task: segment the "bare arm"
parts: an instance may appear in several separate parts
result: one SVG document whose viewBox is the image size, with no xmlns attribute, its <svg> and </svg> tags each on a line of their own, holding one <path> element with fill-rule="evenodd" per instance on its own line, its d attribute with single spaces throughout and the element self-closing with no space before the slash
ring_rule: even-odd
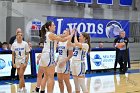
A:
<svg viewBox="0 0 140 93">
<path fill-rule="evenodd" d="M 68 40 L 67 45 L 70 50 L 69 49 L 68 52 L 68 56 L 66 60 L 66 63 L 73 55 L 73 48 L 75 45 L 75 44 L 71 42 L 72 38 L 75 33 L 75 30 L 72 30 L 70 38 Z M 72 49 L 70 49 L 70 48 L 71 48 Z"/>
<path fill-rule="evenodd" d="M 73 43 L 71 42 L 72 38 L 73 37 L 70 37 L 67 42 L 68 49 L 70 47 L 75 47 L 75 43 Z"/>
<path fill-rule="evenodd" d="M 29 54 L 29 52 L 26 52 L 26 56 L 25 63 L 28 64 Z"/>
<path fill-rule="evenodd" d="M 9 48 L 10 50 L 12 45 L 10 44 L 9 44 Z"/>
<path fill-rule="evenodd" d="M 59 66 L 60 68 L 64 66 L 73 55 L 73 50 L 69 50 L 68 53 L 69 51 L 68 56 L 68 57 L 63 60 L 64 61 L 59 64 Z"/>
<path fill-rule="evenodd" d="M 76 33 L 74 38 L 75 46 L 76 46 L 80 48 L 82 48 L 82 43 L 78 42 L 77 36 Z"/>
<path fill-rule="evenodd" d="M 75 30 L 72 30 L 71 35 L 72 36 L 68 39 L 67 46 L 70 47 L 75 47 L 75 43 L 72 43 L 71 41 L 75 33 Z"/>
<path fill-rule="evenodd" d="M 73 50 L 68 50 L 68 57 L 66 58 L 66 62 L 68 62 L 68 61 L 73 55 Z"/>
<path fill-rule="evenodd" d="M 14 64 L 15 60 L 15 53 L 16 52 L 12 51 L 12 63 L 14 66 L 15 62 Z"/>
<path fill-rule="evenodd" d="M 55 40 L 58 41 L 63 42 L 67 41 L 67 38 L 61 38 L 61 36 L 56 35 L 51 33 L 50 35 L 49 33 L 49 37 L 51 40 Z"/>
</svg>

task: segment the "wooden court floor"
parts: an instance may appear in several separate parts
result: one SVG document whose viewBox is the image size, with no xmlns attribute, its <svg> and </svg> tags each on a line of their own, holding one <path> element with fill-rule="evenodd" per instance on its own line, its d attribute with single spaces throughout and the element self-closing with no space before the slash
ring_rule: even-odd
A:
<svg viewBox="0 0 140 93">
<path fill-rule="evenodd" d="M 89 93 L 140 93 L 140 65 L 138 64 L 132 64 L 130 70 L 134 70 L 131 72 L 129 72 L 124 75 L 116 74 L 115 76 L 114 74 L 110 75 L 95 75 L 88 77 L 87 75 L 86 80 L 86 84 L 88 88 Z M 13 83 L 9 83 L 5 81 L 5 84 L 1 84 L 0 87 L 0 93 L 17 93 L 18 85 L 19 84 Z M 35 93 L 34 90 L 36 85 L 36 81 L 32 82 L 28 81 L 27 83 L 26 81 L 26 85 L 27 93 Z M 59 90 L 58 82 L 56 79 L 55 82 L 54 93 L 60 93 Z M 73 79 L 70 79 L 70 80 L 72 87 L 73 93 L 75 93 L 74 90 L 75 92 L 74 88 L 74 84 Z M 63 93 L 67 93 L 66 88 L 65 86 L 65 92 Z"/>
</svg>

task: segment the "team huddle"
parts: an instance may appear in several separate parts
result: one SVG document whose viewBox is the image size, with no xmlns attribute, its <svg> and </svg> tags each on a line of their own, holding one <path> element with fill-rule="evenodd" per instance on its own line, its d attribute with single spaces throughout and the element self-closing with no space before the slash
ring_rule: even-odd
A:
<svg viewBox="0 0 140 93">
<path fill-rule="evenodd" d="M 76 93 L 80 93 L 81 88 L 83 92 L 84 93 L 88 93 L 88 91 L 85 82 L 85 58 L 90 49 L 90 38 L 88 34 L 84 32 L 82 33 L 77 32 L 79 31 L 73 30 L 68 30 L 68 29 L 63 31 L 63 34 L 59 35 L 54 34 L 55 28 L 55 24 L 52 22 L 50 21 L 45 24 L 46 33 L 45 35 L 44 46 L 42 50 L 42 52 L 38 57 L 37 64 L 38 62 L 39 66 L 37 78 L 37 84 L 35 89 L 36 93 L 45 93 L 45 87 L 47 86 L 47 91 L 46 93 L 53 93 L 54 87 L 54 78 L 55 68 L 57 68 L 57 74 L 60 91 L 60 93 L 64 93 L 64 87 L 63 80 L 65 83 L 67 88 L 67 92 L 70 93 L 72 93 L 72 88 L 69 80 L 70 78 L 70 71 L 72 71 L 72 74 L 75 86 L 75 91 Z M 22 41 L 22 31 L 20 31 L 16 34 L 17 36 L 17 40 L 12 46 L 12 56 L 13 66 L 18 69 L 17 70 L 19 75 L 19 88 L 18 92 L 24 91 L 22 92 L 27 92 L 26 87 L 25 89 L 24 72 L 27 65 L 29 54 L 30 48 L 29 50 L 28 44 L 24 41 Z M 54 57 L 54 55 L 56 51 L 57 50 L 59 55 L 57 59 L 56 61 Z M 79 34 L 79 38 L 78 39 L 77 34 Z M 15 59 L 15 64 L 14 62 Z"/>
</svg>

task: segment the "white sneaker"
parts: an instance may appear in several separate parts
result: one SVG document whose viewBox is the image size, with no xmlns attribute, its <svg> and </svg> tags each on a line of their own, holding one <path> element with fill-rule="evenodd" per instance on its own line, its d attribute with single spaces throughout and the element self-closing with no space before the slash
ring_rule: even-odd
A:
<svg viewBox="0 0 140 93">
<path fill-rule="evenodd" d="M 23 88 L 23 93 L 27 93 L 27 89 Z"/>
<path fill-rule="evenodd" d="M 22 93 L 22 89 L 19 88 L 17 91 L 17 93 Z"/>
</svg>

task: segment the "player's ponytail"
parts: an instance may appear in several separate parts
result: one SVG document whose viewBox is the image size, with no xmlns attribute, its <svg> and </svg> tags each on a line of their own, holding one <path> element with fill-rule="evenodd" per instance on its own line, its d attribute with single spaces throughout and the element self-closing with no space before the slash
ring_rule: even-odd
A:
<svg viewBox="0 0 140 93">
<path fill-rule="evenodd" d="M 40 42 L 44 42 L 45 40 L 45 35 L 47 31 L 48 33 L 48 22 L 46 22 L 41 28 L 41 30 L 39 34 L 40 38 Z"/>
</svg>

